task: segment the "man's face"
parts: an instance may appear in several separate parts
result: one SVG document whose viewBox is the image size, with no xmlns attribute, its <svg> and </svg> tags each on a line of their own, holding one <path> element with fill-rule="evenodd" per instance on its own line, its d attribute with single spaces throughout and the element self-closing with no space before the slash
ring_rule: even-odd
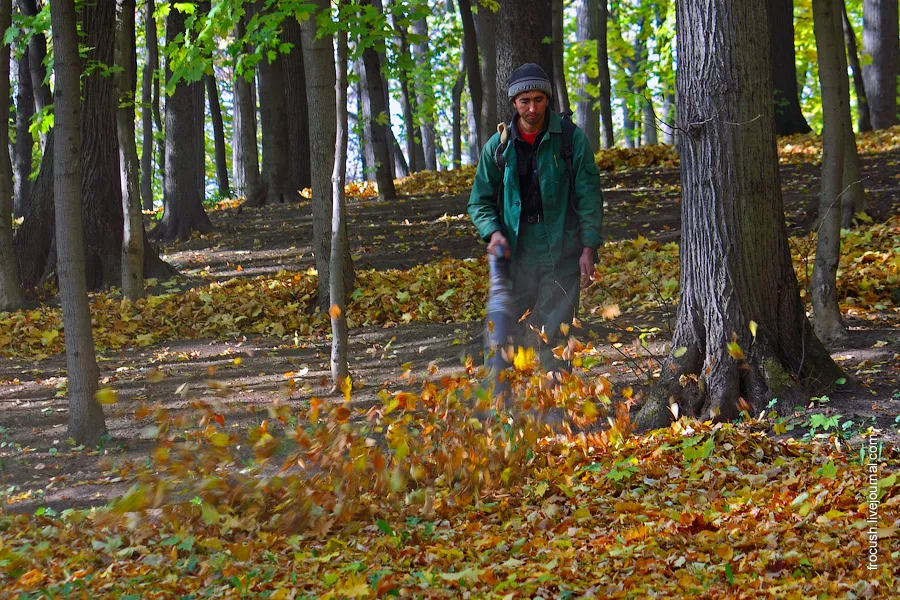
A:
<svg viewBox="0 0 900 600">
<path fill-rule="evenodd" d="M 548 104 L 548 97 L 544 92 L 538 91 L 525 92 L 515 97 L 513 104 L 520 118 L 533 127 L 541 124 L 545 115 Z"/>
</svg>

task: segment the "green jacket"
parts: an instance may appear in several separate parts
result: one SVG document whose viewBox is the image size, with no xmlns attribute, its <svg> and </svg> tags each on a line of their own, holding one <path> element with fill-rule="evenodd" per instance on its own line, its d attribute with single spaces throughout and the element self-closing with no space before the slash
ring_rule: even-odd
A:
<svg viewBox="0 0 900 600">
<path fill-rule="evenodd" d="M 561 150 L 562 141 L 561 116 L 548 110 L 549 121 L 547 131 L 539 145 L 537 153 L 539 180 L 545 222 L 549 236 L 552 256 L 557 266 L 562 258 L 579 254 L 584 247 L 597 248 L 603 243 L 600 235 L 603 206 L 599 171 L 589 144 L 582 130 L 576 127 L 573 137 L 573 155 L 572 164 L 575 171 L 574 199 L 569 198 L 570 180 Z M 516 128 L 511 128 L 508 145 L 503 153 L 506 164 L 505 172 L 502 176 L 504 193 L 502 211 L 497 202 L 497 191 L 502 177 L 493 157 L 500 142 L 500 133 L 495 133 L 482 150 L 468 204 L 468 213 L 480 236 L 487 241 L 493 232 L 499 230 L 509 240 L 511 254 L 515 257 L 521 212 L 521 205 L 515 144 Z"/>
</svg>

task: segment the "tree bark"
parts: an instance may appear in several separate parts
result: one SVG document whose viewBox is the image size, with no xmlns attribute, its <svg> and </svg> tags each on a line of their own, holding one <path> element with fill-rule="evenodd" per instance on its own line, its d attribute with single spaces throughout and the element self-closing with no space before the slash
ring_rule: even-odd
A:
<svg viewBox="0 0 900 600">
<path fill-rule="evenodd" d="M 142 106 L 141 110 L 142 128 L 141 182 L 141 193 L 144 210 L 152 210 L 154 203 L 153 187 L 154 175 L 153 167 L 154 139 L 154 103 L 156 103 L 155 111 L 158 112 L 159 84 L 156 74 L 158 67 L 158 44 L 156 39 L 157 27 L 154 15 L 155 9 L 155 0 L 145 0 L 144 25 L 146 45 L 146 53 L 142 73 Z"/>
<path fill-rule="evenodd" d="M 552 14 L 552 41 L 551 45 L 553 69 L 554 105 L 558 113 L 567 113 L 570 109 L 569 96 L 565 77 L 564 54 L 564 23 L 563 0 L 551 0 L 552 4 L 551 10 Z"/>
<path fill-rule="evenodd" d="M 349 256 L 346 232 L 345 183 L 348 131 L 347 99 L 348 79 L 347 71 L 348 51 L 347 32 L 339 30 L 337 36 L 336 80 L 335 86 L 336 126 L 334 161 L 332 177 L 332 218 L 330 260 L 330 282 L 329 289 L 331 306 L 338 308 L 330 310 L 332 333 L 331 368 L 333 385 L 338 388 L 349 375 L 348 356 L 348 326 L 346 316 L 346 287 L 342 268 Z"/>
<path fill-rule="evenodd" d="M 31 120 L 35 113 L 35 105 L 34 94 L 30 77 L 29 56 L 29 50 L 27 44 L 23 49 L 22 57 L 17 61 L 18 83 L 16 91 L 16 138 L 14 148 L 13 172 L 14 176 L 13 203 L 13 213 L 16 218 L 24 216 L 32 187 L 30 178 L 33 166 L 32 154 L 34 145 L 33 135 L 29 130 Z"/>
<path fill-rule="evenodd" d="M 236 194 L 246 199 L 259 184 L 259 162 L 257 142 L 256 115 L 253 90 L 254 80 L 252 70 L 248 79 L 244 73 L 239 73 L 236 64 L 233 85 L 234 108 L 233 123 L 233 176 Z M 243 16 L 236 26 L 235 37 L 241 39 L 246 35 Z"/>
<path fill-rule="evenodd" d="M 227 198 L 231 196 L 228 174 L 227 155 L 223 119 L 215 76 L 211 74 L 205 74 L 204 78 L 213 128 L 216 173 L 218 193 L 221 198 Z"/>
<path fill-rule="evenodd" d="M 416 70 L 417 75 L 415 79 L 416 101 L 419 118 L 421 122 L 420 127 L 424 160 L 424 168 L 431 171 L 438 171 L 437 158 L 435 124 L 435 102 L 433 82 L 433 77 L 430 69 Z M 413 32 L 419 39 L 412 46 L 413 59 L 418 64 L 430 65 L 432 60 L 428 42 L 429 32 L 426 18 L 422 18 L 413 23 Z"/>
<path fill-rule="evenodd" d="M 374 162 L 366 165 L 374 170 L 380 200 L 389 200 L 397 197 L 391 170 L 391 162 L 390 135 L 384 122 L 388 109 L 385 103 L 385 93 L 380 61 L 378 53 L 370 46 L 362 51 L 362 116 L 364 129 L 372 147 Z M 364 4 L 372 1 L 364 0 Z M 328 152 L 332 150 L 329 144 Z"/>
<path fill-rule="evenodd" d="M 499 0 L 499 7 L 497 27 L 497 110 L 499 119 L 507 123 L 513 117 L 513 109 L 507 95 L 509 77 L 514 69 L 527 62 L 532 62 L 540 65 L 553 81 L 553 69 L 550 45 L 540 43 L 543 39 L 552 38 L 552 19 L 550 3 L 545 0 Z"/>
<path fill-rule="evenodd" d="M 135 18 L 136 5 L 135 0 L 117 0 L 117 15 L 115 57 L 116 66 L 122 68 L 114 76 L 119 101 L 116 113 L 116 127 L 119 150 L 120 181 L 123 213 L 123 232 L 121 268 L 121 285 L 123 294 L 134 301 L 144 295 L 143 276 L 144 247 L 137 148 L 134 128 L 137 66 L 136 61 Z"/>
<path fill-rule="evenodd" d="M 289 143 L 288 130 L 286 126 L 287 112 L 284 91 L 285 80 L 283 66 L 283 59 L 280 54 L 270 63 L 265 58 L 258 63 L 260 122 L 262 134 L 262 158 L 260 182 L 250 199 L 244 202 L 244 206 L 262 206 L 268 203 L 283 202 L 289 197 L 287 180 Z"/>
<path fill-rule="evenodd" d="M 43 33 L 38 32 L 33 35 L 28 44 L 29 48 L 29 59 L 31 82 L 34 98 L 36 112 L 40 112 L 52 104 L 52 97 L 45 62 L 47 55 L 47 41 Z M 40 11 L 36 0 L 17 0 L 19 11 L 27 17 L 35 17 Z M 41 134 L 41 147 L 45 148 L 47 134 Z"/>
<path fill-rule="evenodd" d="M 497 14 L 485 6 L 479 5 L 475 20 L 479 54 L 480 58 L 482 98 L 481 109 L 481 126 L 488 140 L 496 129 L 499 119 L 497 111 L 499 93 L 505 94 L 506 89 L 498 89 L 497 75 L 496 32 Z"/>
<path fill-rule="evenodd" d="M 841 0 L 842 27 L 847 49 L 848 58 L 851 69 L 857 101 L 858 121 L 858 132 L 872 131 L 872 127 L 864 80 L 858 54 L 858 47 L 856 37 L 846 9 L 846 3 Z"/>
<path fill-rule="evenodd" d="M 836 30 L 836 43 L 839 51 L 837 55 L 840 62 L 840 71 L 844 76 L 838 79 L 842 105 L 847 109 L 841 111 L 843 133 L 842 137 L 843 149 L 841 204 L 841 227 L 848 229 L 852 227 L 854 216 L 859 212 L 864 212 L 866 208 L 866 195 L 862 180 L 861 169 L 850 109 L 849 79 L 846 75 L 848 68 L 847 56 L 845 52 L 845 45 L 842 36 L 843 31 L 840 12 L 844 0 L 835 0 L 834 15 L 834 23 Z"/>
<path fill-rule="evenodd" d="M 69 408 L 68 435 L 80 444 L 93 445 L 107 432 L 102 408 L 95 398 L 99 372 L 95 357 L 85 275 L 85 249 L 83 235 L 81 199 L 81 118 L 79 41 L 74 0 L 54 0 L 51 7 L 56 93 L 54 100 L 56 146 L 53 153 L 54 171 L 54 188 L 60 295 L 64 323 L 68 385 L 67 389 Z M 115 6 L 110 3 L 113 13 L 113 22 Z M 91 10 L 87 4 L 83 11 Z"/>
<path fill-rule="evenodd" d="M 658 145 L 658 126 L 655 111 L 652 102 L 645 97 L 641 102 L 641 107 L 643 126 L 643 145 Z"/>
<path fill-rule="evenodd" d="M 898 124 L 897 101 L 898 62 L 900 58 L 900 35 L 898 30 L 898 0 L 863 0 L 864 21 L 862 41 L 864 53 L 871 57 L 871 62 L 862 67 L 872 126 L 875 130 L 884 129 Z"/>
<path fill-rule="evenodd" d="M 702 5 L 690 0 L 677 0 L 678 94 L 678 119 L 683 135 L 679 136 L 682 190 L 681 295 L 671 353 L 666 359 L 659 382 L 637 417 L 638 429 L 663 426 L 671 421 L 670 401 L 679 403 L 680 413 L 723 421 L 735 418 L 742 409 L 756 415 L 776 396 L 783 405 L 805 390 L 816 391 L 831 385 L 842 374 L 807 323 L 791 261 L 784 218 L 776 147 L 768 44 L 758 42 L 766 39 L 765 5 L 741 0 L 713 0 Z"/>
<path fill-rule="evenodd" d="M 483 96 L 477 37 L 477 33 L 470 0 L 458 0 L 458 5 L 463 28 L 463 58 L 469 86 L 470 99 L 475 111 L 475 118 L 470 120 L 474 127 L 474 136 L 477 141 L 476 147 L 481 148 L 493 134 L 492 130 L 484 130 L 481 121 Z"/>
<path fill-rule="evenodd" d="M 321 309 L 328 309 L 330 296 L 332 248 L 333 204 L 335 161 L 346 158 L 334 155 L 337 123 L 336 100 L 336 68 L 332 35 L 323 35 L 317 38 L 316 19 L 307 19 L 301 25 L 303 51 L 308 83 L 306 96 L 310 121 L 310 141 L 312 173 L 312 201 L 313 245 L 318 273 L 318 304 Z M 348 252 L 344 254 L 342 275 L 345 284 L 349 289 L 353 284 L 353 266 Z M 329 0 L 316 0 L 317 13 L 330 10 Z M 345 223 L 341 232 L 341 242 L 344 248 L 348 247 Z M 381 91 L 377 90 L 373 97 L 382 98 Z"/>
<path fill-rule="evenodd" d="M 406 153 L 408 157 L 408 172 L 413 173 L 425 170 L 425 156 L 416 116 L 418 111 L 415 81 L 409 76 L 415 65 L 410 47 L 408 30 L 405 19 L 407 19 L 403 5 L 395 2 L 391 12 L 392 24 L 397 36 L 396 63 L 399 73 L 398 77 L 401 93 L 401 102 L 403 113 Z"/>
<path fill-rule="evenodd" d="M 849 106 L 842 93 L 841 79 L 846 80 L 846 69 L 841 70 L 844 41 L 840 31 L 838 3 L 844 0 L 813 0 L 814 25 L 823 111 L 823 150 L 817 245 L 811 284 L 814 316 L 813 324 L 818 338 L 828 345 L 845 340 L 848 334 L 839 309 L 836 284 L 836 276 L 840 255 L 840 207 L 842 191 L 844 156 L 844 111 L 849 117 Z"/>
<path fill-rule="evenodd" d="M 288 16 L 283 25 L 282 40 L 293 45 L 289 53 L 282 57 L 284 68 L 285 96 L 288 132 L 288 166 L 286 186 L 289 194 L 297 199 L 301 190 L 311 187 L 310 145 L 309 122 L 306 103 L 298 100 L 305 97 L 307 84 L 303 54 L 301 29 L 300 24 L 294 16 Z"/>
<path fill-rule="evenodd" d="M 453 168 L 458 169 L 462 167 L 462 95 L 466 77 L 466 71 L 463 65 L 461 67 L 452 89 L 452 162 Z"/>
<path fill-rule="evenodd" d="M 576 92 L 577 101 L 575 115 L 579 126 L 584 132 L 593 150 L 598 150 L 600 146 L 600 117 L 599 104 L 596 97 L 591 90 L 595 89 L 599 90 L 600 85 L 599 68 L 597 74 L 588 73 L 588 66 L 591 57 L 584 56 L 581 61 L 578 79 L 579 88 Z M 579 0 L 577 5 L 576 20 L 577 26 L 576 30 L 577 42 L 584 48 L 588 48 L 591 55 L 598 56 L 600 43 L 598 38 L 600 9 L 601 2 L 597 0 Z"/>
<path fill-rule="evenodd" d="M 16 267 L 13 249 L 13 239 L 11 218 L 13 192 L 12 181 L 0 177 L 0 312 L 16 310 L 24 304 L 24 295 Z M 10 94 L 10 45 L 1 44 L 0 52 L 0 98 L 8 98 Z M 0 0 L 0 31 L 5 31 L 10 27 L 12 20 L 12 0 Z M 0 148 L 7 148 L 9 141 L 9 127 L 0 127 Z M 11 169 L 9 152 L 0 152 L 0 164 Z"/>
<path fill-rule="evenodd" d="M 600 94 L 599 98 L 602 127 L 602 139 L 604 148 L 611 148 L 615 145 L 612 115 L 612 101 L 607 38 L 609 11 L 605 0 L 600 0 L 600 10 L 597 35 L 598 45 L 598 65 L 600 80 Z"/>
<path fill-rule="evenodd" d="M 793 15 L 793 0 L 768 0 L 767 20 L 768 24 L 768 32 L 771 48 L 771 75 L 774 88 L 775 116 L 776 134 L 781 135 L 789 135 L 797 133 L 808 133 L 810 128 L 801 110 L 799 99 L 795 61 Z"/>
<path fill-rule="evenodd" d="M 165 102 L 165 161 L 167 166 L 164 173 L 164 210 L 162 219 L 151 235 L 162 240 L 186 241 L 194 230 L 204 235 L 214 229 L 203 207 L 204 193 L 200 184 L 205 172 L 205 152 L 201 150 L 203 143 L 203 126 L 202 81 L 188 82 L 182 80 L 176 83 L 174 90 Z M 172 39 L 185 32 L 186 15 L 173 7 L 167 16 L 166 37 Z M 172 74 L 170 62 L 167 58 L 166 79 L 170 79 Z"/>
</svg>

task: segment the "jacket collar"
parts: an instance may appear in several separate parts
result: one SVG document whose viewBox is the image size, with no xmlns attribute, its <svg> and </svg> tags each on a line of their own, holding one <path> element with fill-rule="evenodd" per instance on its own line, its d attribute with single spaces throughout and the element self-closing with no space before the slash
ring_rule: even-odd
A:
<svg viewBox="0 0 900 600">
<path fill-rule="evenodd" d="M 544 125 L 544 131 L 547 133 L 561 133 L 561 116 L 548 108 L 547 113 L 547 118 Z M 520 137 L 518 129 L 518 124 L 519 116 L 516 114 L 510 124 L 510 141 L 514 141 Z"/>
</svg>

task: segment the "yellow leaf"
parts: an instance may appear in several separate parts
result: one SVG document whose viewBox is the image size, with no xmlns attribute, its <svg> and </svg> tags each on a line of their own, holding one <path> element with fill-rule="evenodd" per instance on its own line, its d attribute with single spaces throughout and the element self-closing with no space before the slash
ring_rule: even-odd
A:
<svg viewBox="0 0 900 600">
<path fill-rule="evenodd" d="M 755 321 L 751 320 L 749 323 L 749 329 L 754 339 L 756 338 L 758 325 Z"/>
<path fill-rule="evenodd" d="M 352 382 L 349 375 L 343 380 L 342 380 L 340 388 L 344 395 L 345 401 L 348 402 L 350 401 L 352 388 Z"/>
<path fill-rule="evenodd" d="M 609 320 L 613 319 L 621 315 L 621 311 L 617 303 L 604 308 L 602 314 L 602 318 Z"/>
<path fill-rule="evenodd" d="M 147 380 L 151 383 L 157 383 L 163 380 L 165 376 L 164 372 L 159 369 L 152 369 L 147 375 Z"/>
<path fill-rule="evenodd" d="M 213 445 L 221 447 L 226 447 L 229 443 L 229 435 L 225 433 L 221 432 L 216 432 L 209 437 L 210 441 Z"/>
<path fill-rule="evenodd" d="M 535 351 L 531 348 L 524 348 L 520 346 L 516 352 L 513 363 L 516 370 L 523 371 L 529 368 L 534 363 L 535 357 Z"/>
<path fill-rule="evenodd" d="M 332 319 L 337 319 L 342 314 L 342 310 L 341 309 L 338 305 L 334 304 L 332 304 L 329 310 L 329 313 Z"/>
<path fill-rule="evenodd" d="M 94 397 L 100 405 L 105 405 L 114 404 L 118 401 L 118 397 L 117 393 L 114 389 L 106 387 L 98 390 L 94 395 Z"/>
<path fill-rule="evenodd" d="M 564 323 L 561 323 L 559 328 L 561 332 L 564 336 L 568 335 L 570 329 L 570 325 L 568 323 L 562 322 Z"/>
<path fill-rule="evenodd" d="M 673 357 L 675 358 L 679 358 L 683 356 L 686 352 L 687 348 L 683 346 L 676 348 L 673 352 Z"/>
<path fill-rule="evenodd" d="M 722 560 L 726 562 L 731 561 L 734 555 L 734 551 L 732 546 L 728 545 L 721 545 L 715 548 L 716 553 Z"/>
</svg>

